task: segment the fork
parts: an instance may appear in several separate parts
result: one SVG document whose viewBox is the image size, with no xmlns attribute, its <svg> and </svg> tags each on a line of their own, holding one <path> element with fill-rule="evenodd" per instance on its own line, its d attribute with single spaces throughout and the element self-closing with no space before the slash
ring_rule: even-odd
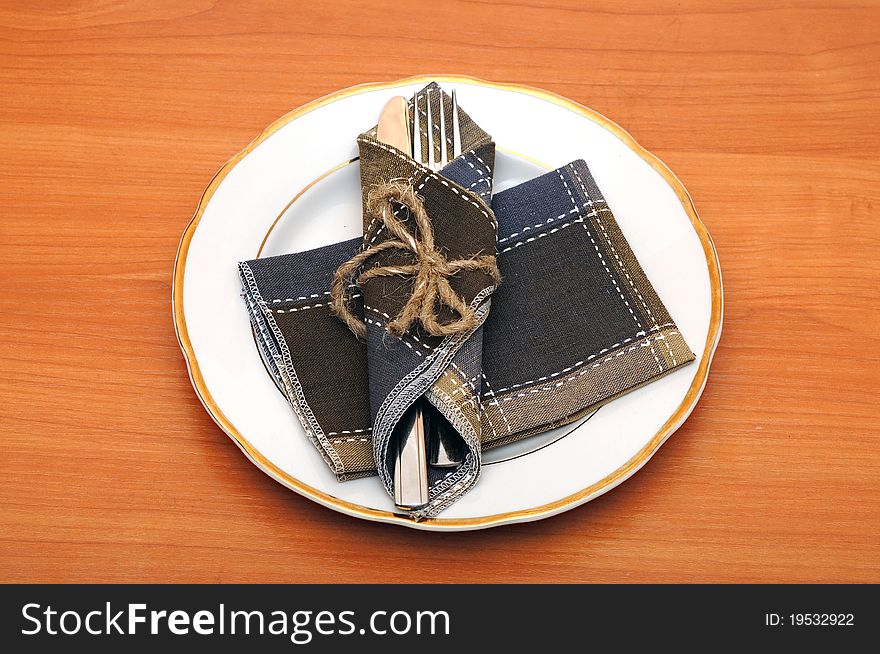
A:
<svg viewBox="0 0 880 654">
<path fill-rule="evenodd" d="M 412 156 L 432 170 L 437 171 L 445 167 L 450 161 L 448 157 L 449 142 L 446 129 L 445 98 L 441 89 L 439 89 L 438 117 L 435 124 L 431 99 L 432 89 L 428 88 L 425 92 L 426 116 L 427 122 L 426 129 L 427 153 L 422 153 L 419 110 L 417 93 L 413 101 Z M 429 418 L 427 431 L 428 464 L 435 467 L 453 467 L 461 464 L 462 456 L 460 438 L 453 428 L 435 408 L 426 403 L 430 407 L 425 410 Z M 452 159 L 461 154 L 461 134 L 456 89 L 451 91 Z M 435 156 L 435 147 L 434 136 L 435 130 L 439 131 L 439 158 Z"/>
<path fill-rule="evenodd" d="M 412 131 L 412 157 L 433 171 L 438 171 L 447 165 L 450 160 L 447 156 L 448 148 L 448 141 L 446 132 L 445 103 L 443 93 L 440 89 L 439 115 L 436 125 L 433 119 L 433 112 L 431 102 L 432 89 L 426 89 L 424 94 L 426 103 L 427 135 L 427 153 L 423 155 L 420 128 L 420 122 L 418 102 L 419 95 L 414 96 Z M 452 130 L 453 134 L 452 153 L 452 159 L 461 154 L 461 138 L 456 89 L 451 92 Z M 434 130 L 439 129 L 439 137 L 441 145 L 439 159 L 435 158 Z"/>
<path fill-rule="evenodd" d="M 395 504 L 401 509 L 413 509 L 424 505 L 427 501 L 428 488 L 427 470 L 428 466 L 441 468 L 458 466 L 463 460 L 461 437 L 440 412 L 424 398 L 420 398 L 404 414 L 395 429 L 398 445 L 395 461 L 394 478 L 394 490 Z M 445 98 L 441 90 L 436 122 L 431 101 L 432 88 L 424 91 L 426 124 L 426 153 L 422 147 L 419 93 L 414 97 L 411 138 L 412 158 L 436 172 L 449 164 L 449 141 L 446 127 Z M 461 154 L 461 135 L 456 90 L 451 92 L 452 159 Z M 435 130 L 439 132 L 439 157 L 435 153 Z"/>
</svg>

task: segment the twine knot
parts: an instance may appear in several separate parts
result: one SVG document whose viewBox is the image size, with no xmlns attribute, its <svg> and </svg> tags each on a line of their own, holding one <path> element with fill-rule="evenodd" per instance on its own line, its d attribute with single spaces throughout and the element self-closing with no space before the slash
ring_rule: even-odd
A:
<svg viewBox="0 0 880 654">
<path fill-rule="evenodd" d="M 366 335 L 366 326 L 350 310 L 346 291 L 354 284 L 360 285 L 373 278 L 392 276 L 414 277 L 413 292 L 398 315 L 387 323 L 387 332 L 400 337 L 417 321 L 432 336 L 446 336 L 466 332 L 476 327 L 477 320 L 474 312 L 452 288 L 449 282 L 450 277 L 463 270 L 478 270 L 486 273 L 498 284 L 501 278 L 494 255 L 476 255 L 469 258 L 450 261 L 435 246 L 433 229 L 422 199 L 409 184 L 393 181 L 372 188 L 367 199 L 367 211 L 380 219 L 392 238 L 364 249 L 337 269 L 331 287 L 331 310 L 362 340 Z M 386 250 L 402 250 L 412 254 L 412 264 L 375 266 L 356 275 L 368 260 Z M 392 203 L 407 207 L 417 226 L 414 235 L 396 215 Z M 459 315 L 458 319 L 447 323 L 440 323 L 438 312 L 445 306 Z"/>
</svg>

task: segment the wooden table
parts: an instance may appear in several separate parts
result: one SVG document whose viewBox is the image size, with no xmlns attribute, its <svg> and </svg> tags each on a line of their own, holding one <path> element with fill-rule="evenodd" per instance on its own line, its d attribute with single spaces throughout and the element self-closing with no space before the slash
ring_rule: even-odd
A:
<svg viewBox="0 0 880 654">
<path fill-rule="evenodd" d="M 877 423 L 880 355 L 873 343 L 880 319 L 880 8 L 852 2 L 795 2 L 777 11 L 764 2 L 607 2 L 551 1 L 408 3 L 404 35 L 389 31 L 387 19 L 398 3 L 258 2 L 5 2 L 0 10 L 0 246 L 3 258 L 0 330 L 0 581 L 202 581 L 206 582 L 429 581 L 880 581 L 880 430 Z M 310 99 L 349 85 L 428 72 L 453 72 L 544 87 L 584 103 L 617 121 L 673 168 L 690 191 L 719 251 L 726 293 L 725 328 L 705 393 L 690 419 L 637 476 L 593 503 L 546 521 L 465 534 L 430 534 L 346 518 L 287 491 L 250 464 L 205 413 L 190 386 L 171 318 L 171 269 L 180 236 L 213 172 L 275 118 Z"/>
</svg>

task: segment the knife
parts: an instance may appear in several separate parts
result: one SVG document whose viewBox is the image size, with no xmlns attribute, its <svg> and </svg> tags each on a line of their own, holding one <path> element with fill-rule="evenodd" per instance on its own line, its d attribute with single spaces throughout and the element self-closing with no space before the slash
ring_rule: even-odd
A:
<svg viewBox="0 0 880 654">
<path fill-rule="evenodd" d="M 396 446 L 393 478 L 394 502 L 400 509 L 409 510 L 424 506 L 428 501 L 426 422 L 424 412 L 426 402 L 420 397 L 403 415 L 396 425 L 391 437 L 392 446 Z M 408 124 L 408 102 L 403 96 L 395 96 L 388 101 L 381 112 L 377 130 L 377 139 L 407 153 L 412 152 Z"/>
<path fill-rule="evenodd" d="M 404 510 L 411 510 L 425 505 L 428 500 L 428 486 L 427 469 L 429 464 L 433 467 L 454 467 L 461 463 L 460 437 L 452 426 L 438 410 L 422 396 L 403 415 L 392 433 L 392 443 L 396 445 L 393 481 L 395 505 Z M 402 151 L 412 153 L 414 144 L 410 137 L 408 118 L 408 102 L 403 96 L 395 96 L 388 101 L 381 112 L 377 130 L 377 139 Z"/>
</svg>

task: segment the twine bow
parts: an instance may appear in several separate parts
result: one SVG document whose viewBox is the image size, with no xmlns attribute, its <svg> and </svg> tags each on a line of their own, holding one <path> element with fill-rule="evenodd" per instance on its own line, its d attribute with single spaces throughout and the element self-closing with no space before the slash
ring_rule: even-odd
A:
<svg viewBox="0 0 880 654">
<path fill-rule="evenodd" d="M 393 238 L 364 249 L 338 268 L 331 286 L 331 309 L 361 340 L 365 337 L 366 327 L 349 309 L 346 291 L 352 284 L 360 285 L 371 279 L 390 276 L 414 276 L 413 292 L 397 316 L 387 323 L 387 332 L 400 337 L 417 321 L 432 336 L 446 336 L 466 332 L 476 327 L 475 313 L 451 287 L 448 278 L 463 270 L 484 271 L 500 284 L 500 274 L 494 256 L 482 255 L 450 261 L 435 247 L 433 229 L 423 202 L 411 185 L 395 181 L 372 188 L 367 199 L 367 210 L 380 219 Z M 386 250 L 402 250 L 412 253 L 414 260 L 412 264 L 374 266 L 355 276 L 368 260 Z M 406 206 L 415 220 L 417 238 L 412 234 L 395 214 L 392 202 Z M 444 305 L 458 314 L 459 319 L 446 323 L 440 323 L 438 313 Z"/>
</svg>

